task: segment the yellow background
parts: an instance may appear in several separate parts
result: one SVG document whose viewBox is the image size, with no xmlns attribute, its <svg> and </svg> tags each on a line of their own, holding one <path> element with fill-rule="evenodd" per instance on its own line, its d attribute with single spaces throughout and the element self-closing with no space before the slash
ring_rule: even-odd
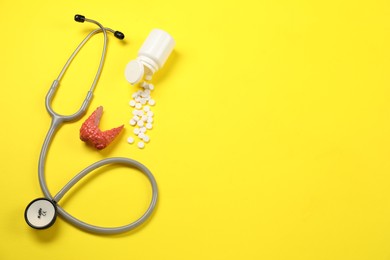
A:
<svg viewBox="0 0 390 260">
<path fill-rule="evenodd" d="M 288 1 L 179 1 L 175 0 L 123 1 L 4 1 L 0 2 L 1 39 L 0 43 L 1 169 L 0 259 L 230 259 L 369 260 L 390 259 L 390 103 L 390 3 L 384 0 L 358 1 L 310 1 L 306 0 Z M 61 127 L 49 152 L 46 175 L 50 191 L 54 194 L 81 169 L 100 159 L 115 156 L 131 157 L 145 164 L 155 175 L 160 191 L 157 210 L 149 222 L 132 232 L 114 236 L 94 235 L 77 229 L 59 218 L 52 228 L 42 231 L 30 229 L 23 219 L 24 207 L 34 198 L 42 196 L 37 177 L 37 163 L 41 145 L 50 123 L 50 118 L 44 107 L 44 97 L 52 82 L 75 47 L 94 26 L 74 22 L 73 17 L 77 12 L 126 34 L 125 43 L 110 35 L 106 62 L 88 115 L 99 105 L 105 106 L 101 126 L 104 130 L 125 123 L 125 131 L 108 149 L 98 152 L 79 141 L 78 131 L 83 120 Z M 151 193 L 147 179 L 134 170 L 113 166 L 95 173 L 69 192 L 60 204 L 79 219 L 98 225 L 117 226 L 135 220 L 147 208 Z M 175 51 L 165 66 L 153 80 L 156 88 L 152 94 L 156 101 L 154 129 L 150 133 L 151 141 L 143 151 L 125 142 L 133 129 L 127 124 L 132 115 L 128 102 L 136 89 L 125 81 L 123 74 L 126 63 L 136 57 L 138 49 L 154 27 L 169 31 L 176 41 Z M 53 105 L 57 111 L 67 114 L 77 110 L 92 81 L 100 55 L 102 35 L 93 38 L 76 59 L 62 81 Z"/>
</svg>

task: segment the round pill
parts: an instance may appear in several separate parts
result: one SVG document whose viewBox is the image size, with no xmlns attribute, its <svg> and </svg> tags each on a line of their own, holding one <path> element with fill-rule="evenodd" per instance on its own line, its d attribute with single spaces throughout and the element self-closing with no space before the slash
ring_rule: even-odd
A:
<svg viewBox="0 0 390 260">
<path fill-rule="evenodd" d="M 145 122 L 146 120 L 147 122 L 148 117 L 145 115 L 144 114 L 141 118 L 141 120 Z"/>
<path fill-rule="evenodd" d="M 149 136 L 145 135 L 144 136 L 143 138 L 142 138 L 145 143 L 146 141 L 146 143 L 150 141 L 150 140 Z"/>
<path fill-rule="evenodd" d="M 141 109 L 142 108 L 142 104 L 140 103 L 136 103 L 135 105 L 136 109 Z"/>
<path fill-rule="evenodd" d="M 145 135 L 143 132 L 140 132 L 138 135 L 139 138 L 142 139 L 146 136 Z"/>
<path fill-rule="evenodd" d="M 151 111 L 148 111 L 147 114 L 148 117 L 151 117 L 155 114 Z"/>
<path fill-rule="evenodd" d="M 141 127 L 139 132 L 145 133 L 147 131 L 146 127 Z"/>
<path fill-rule="evenodd" d="M 146 102 L 146 98 L 141 98 L 140 103 L 143 105 L 145 105 L 147 101 Z"/>
<path fill-rule="evenodd" d="M 140 127 L 144 126 L 144 122 L 141 120 L 137 122 L 137 125 Z"/>
<path fill-rule="evenodd" d="M 132 112 L 133 115 L 137 115 L 138 114 L 138 110 L 134 109 Z"/>
<path fill-rule="evenodd" d="M 154 122 L 153 121 L 153 118 L 152 117 L 148 117 L 147 121 L 145 122 L 150 123 Z"/>
<path fill-rule="evenodd" d="M 150 99 L 148 102 L 148 104 L 152 106 L 155 105 L 155 100 L 154 99 Z"/>
<path fill-rule="evenodd" d="M 138 121 L 140 120 L 140 117 L 136 115 L 134 115 L 133 118 L 133 120 Z"/>
<path fill-rule="evenodd" d="M 136 103 L 134 100 L 131 100 L 129 103 L 130 106 L 133 107 L 137 104 Z"/>
<path fill-rule="evenodd" d="M 147 123 L 146 126 L 147 129 L 152 129 L 152 127 L 153 127 L 151 123 Z"/>
<path fill-rule="evenodd" d="M 130 144 L 134 143 L 134 138 L 132 137 L 128 137 L 127 142 Z"/>
<path fill-rule="evenodd" d="M 133 119 L 131 119 L 129 123 L 129 124 L 133 126 L 137 124 L 137 122 Z"/>
<path fill-rule="evenodd" d="M 152 75 L 146 75 L 145 78 L 145 80 L 150 81 L 152 79 Z"/>
<path fill-rule="evenodd" d="M 150 107 L 147 105 L 145 106 L 144 106 L 143 110 L 146 112 L 150 111 Z"/>
<path fill-rule="evenodd" d="M 145 146 L 144 142 L 140 141 L 140 143 L 139 141 L 137 145 L 138 147 L 138 148 L 142 149 L 142 148 L 146 147 Z"/>
<path fill-rule="evenodd" d="M 154 85 L 150 83 L 148 85 L 148 89 L 152 91 L 154 89 Z"/>
<path fill-rule="evenodd" d="M 137 110 L 137 114 L 135 115 L 142 117 L 142 116 L 144 113 L 144 111 L 142 110 Z"/>
<path fill-rule="evenodd" d="M 133 133 L 136 135 L 138 135 L 140 131 L 140 129 L 138 128 L 134 128 Z"/>
</svg>

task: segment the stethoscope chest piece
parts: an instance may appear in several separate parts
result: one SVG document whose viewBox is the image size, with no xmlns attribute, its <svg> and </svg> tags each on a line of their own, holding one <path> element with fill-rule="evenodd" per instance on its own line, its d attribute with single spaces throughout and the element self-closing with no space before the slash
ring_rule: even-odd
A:
<svg viewBox="0 0 390 260">
<path fill-rule="evenodd" d="M 24 216 L 27 224 L 33 228 L 38 229 L 44 229 L 48 228 L 53 225 L 56 219 L 57 213 L 56 206 L 54 202 L 48 199 L 44 198 L 39 198 L 32 201 L 26 208 Z"/>
</svg>

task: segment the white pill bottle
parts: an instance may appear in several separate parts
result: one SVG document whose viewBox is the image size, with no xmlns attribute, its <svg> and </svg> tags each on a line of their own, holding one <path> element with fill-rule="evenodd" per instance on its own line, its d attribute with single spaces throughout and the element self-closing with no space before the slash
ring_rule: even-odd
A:
<svg viewBox="0 0 390 260">
<path fill-rule="evenodd" d="M 151 80 L 153 74 L 163 67 L 164 64 L 172 52 L 175 45 L 174 39 L 166 32 L 162 30 L 158 29 L 153 29 L 139 50 L 138 55 L 136 59 L 129 62 L 126 67 L 125 72 L 125 76 L 128 82 L 134 85 L 141 81 L 145 77 L 146 80 Z"/>
</svg>

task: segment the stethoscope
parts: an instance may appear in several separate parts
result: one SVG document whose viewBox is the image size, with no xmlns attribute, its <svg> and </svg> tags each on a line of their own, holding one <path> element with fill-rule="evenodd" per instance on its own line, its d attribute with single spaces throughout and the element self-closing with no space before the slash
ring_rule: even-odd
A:
<svg viewBox="0 0 390 260">
<path fill-rule="evenodd" d="M 88 21 L 95 24 L 100 27 L 92 31 L 86 37 L 77 47 L 64 66 L 56 80 L 52 84 L 46 96 L 45 103 L 46 108 L 52 119 L 51 124 L 41 149 L 38 166 L 38 174 L 40 186 L 45 197 L 33 200 L 26 208 L 24 216 L 28 225 L 36 229 L 44 229 L 53 225 L 56 219 L 57 214 L 70 223 L 77 227 L 90 232 L 105 234 L 112 234 L 119 233 L 131 230 L 139 226 L 149 218 L 153 211 L 156 205 L 158 193 L 157 184 L 153 175 L 145 166 L 137 161 L 128 158 L 118 157 L 108 158 L 94 163 L 80 172 L 72 179 L 54 196 L 50 194 L 45 178 L 45 163 L 49 147 L 54 135 L 62 124 L 67 122 L 79 120 L 85 113 L 91 101 L 96 84 L 101 74 L 105 58 L 107 43 L 107 31 L 112 32 L 117 39 L 124 39 L 124 34 L 102 26 L 101 24 L 94 20 L 88 19 L 81 15 L 75 15 L 75 21 L 80 22 Z M 109 164 L 120 164 L 140 170 L 149 179 L 152 189 L 152 198 L 149 207 L 142 216 L 132 223 L 123 226 L 115 227 L 102 227 L 89 224 L 78 219 L 66 212 L 58 203 L 65 194 L 79 181 L 89 173 L 100 167 Z M 95 77 L 91 87 L 79 110 L 75 113 L 71 115 L 61 115 L 55 112 L 51 107 L 51 103 L 60 81 L 72 61 L 79 51 L 92 36 L 103 31 L 104 39 L 104 44 L 99 66 Z"/>
</svg>

